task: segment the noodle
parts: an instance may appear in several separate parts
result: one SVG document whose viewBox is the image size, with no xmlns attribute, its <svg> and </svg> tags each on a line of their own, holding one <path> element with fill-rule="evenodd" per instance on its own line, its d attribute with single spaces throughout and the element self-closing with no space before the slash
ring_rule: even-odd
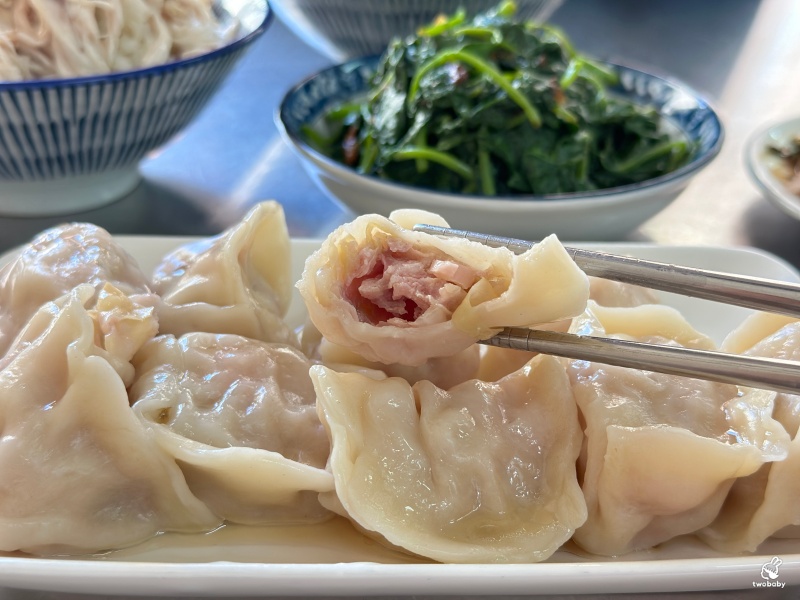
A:
<svg viewBox="0 0 800 600">
<path fill-rule="evenodd" d="M 211 0 L 0 0 L 0 79 L 10 81 L 46 78 L 78 77 L 152 66 L 205 53 L 221 46 L 231 40 L 236 30 L 235 26 L 223 26 L 213 13 Z"/>
</svg>

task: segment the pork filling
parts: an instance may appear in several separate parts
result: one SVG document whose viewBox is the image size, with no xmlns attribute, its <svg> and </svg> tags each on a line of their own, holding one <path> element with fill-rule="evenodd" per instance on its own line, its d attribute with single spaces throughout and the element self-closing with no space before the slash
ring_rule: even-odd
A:
<svg viewBox="0 0 800 600">
<path fill-rule="evenodd" d="M 462 301 L 470 288 L 479 279 L 476 271 L 433 249 L 420 250 L 412 247 L 408 242 L 395 238 L 390 238 L 386 246 L 381 248 L 361 247 L 345 286 L 345 297 L 355 308 L 360 321 L 375 325 L 400 325 L 414 323 L 434 307 L 448 318 Z"/>
</svg>

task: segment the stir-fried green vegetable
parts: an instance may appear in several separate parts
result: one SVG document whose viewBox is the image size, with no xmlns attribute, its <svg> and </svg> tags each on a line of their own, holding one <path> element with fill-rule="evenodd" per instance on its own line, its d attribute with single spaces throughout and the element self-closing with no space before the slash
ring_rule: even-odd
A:
<svg viewBox="0 0 800 600">
<path fill-rule="evenodd" d="M 576 52 L 564 34 L 549 25 L 515 21 L 515 3 L 508 1 L 468 21 L 464 12 L 442 17 L 407 39 L 393 41 L 382 56 L 368 93 L 362 100 L 339 106 L 325 115 L 325 130 L 335 132 L 330 140 L 318 135 L 308 140 L 327 155 L 367 173 L 411 185 L 446 191 L 486 195 L 549 194 L 592 190 L 639 182 L 672 171 L 688 161 L 692 150 L 686 141 L 667 133 L 656 110 L 616 98 L 607 91 L 617 78 L 608 68 Z"/>
</svg>

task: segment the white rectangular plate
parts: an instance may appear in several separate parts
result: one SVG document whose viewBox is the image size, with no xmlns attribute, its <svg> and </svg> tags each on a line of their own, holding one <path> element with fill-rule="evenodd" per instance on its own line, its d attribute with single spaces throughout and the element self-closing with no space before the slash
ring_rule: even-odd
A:
<svg viewBox="0 0 800 600">
<path fill-rule="evenodd" d="M 446 565 L 421 562 L 382 547 L 357 533 L 345 520 L 336 519 L 322 525 L 305 527 L 226 527 L 206 535 L 163 535 L 139 546 L 88 559 L 45 559 L 0 554 L 0 586 L 32 590 L 101 594 L 209 596 L 215 597 L 305 595 L 309 596 L 506 595 L 586 594 L 751 589 L 762 586 L 761 567 L 777 555 L 782 561 L 778 578 L 769 585 L 800 585 L 800 540 L 778 539 L 768 540 L 756 555 L 731 557 L 717 554 L 693 538 L 680 539 L 651 550 L 615 559 L 589 556 L 563 549 L 544 563 L 525 565 Z M 742 248 L 682 247 L 641 244 L 586 244 L 587 248 L 721 271 L 789 281 L 800 281 L 800 273 L 770 254 Z M 680 309 L 696 328 L 719 341 L 751 311 L 744 309 L 662 293 L 662 300 Z M 175 238 L 120 236 L 119 240 L 149 273 L 162 255 L 191 238 Z M 319 243 L 311 240 L 293 240 L 294 275 L 299 278 L 305 258 Z M 297 295 L 289 317 L 292 324 L 302 324 L 304 311 Z"/>
</svg>

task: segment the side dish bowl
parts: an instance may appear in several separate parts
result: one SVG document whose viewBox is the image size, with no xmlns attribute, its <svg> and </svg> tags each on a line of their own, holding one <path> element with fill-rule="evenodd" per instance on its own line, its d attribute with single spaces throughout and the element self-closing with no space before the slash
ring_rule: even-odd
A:
<svg viewBox="0 0 800 600">
<path fill-rule="evenodd" d="M 235 40 L 222 47 L 202 55 L 142 69 L 76 78 L 0 82 L 0 214 L 7 216 L 31 216 L 64 214 L 98 207 L 115 200 L 134 188 L 139 182 L 138 164 L 146 153 L 162 145 L 187 125 L 206 104 L 247 47 L 266 30 L 273 16 L 266 0 L 218 0 L 215 9 L 221 20 L 238 19 L 239 30 Z"/>
<path fill-rule="evenodd" d="M 781 158 L 771 149 L 782 147 L 795 137 L 800 136 L 800 116 L 778 123 L 774 123 L 757 131 L 750 139 L 746 146 L 745 160 L 749 175 L 770 202 L 785 213 L 796 219 L 800 219 L 800 195 L 790 190 L 777 174 L 781 166 Z"/>
<path fill-rule="evenodd" d="M 378 57 L 353 60 L 321 71 L 298 84 L 285 95 L 276 114 L 276 121 L 285 140 L 297 154 L 308 174 L 331 197 L 340 201 L 357 213 L 388 213 L 397 208 L 418 208 L 440 213 L 453 227 L 535 240 L 554 232 L 562 239 L 583 240 L 611 240 L 620 238 L 662 210 L 675 199 L 697 173 L 711 162 L 721 149 L 724 135 L 722 123 L 710 105 L 694 91 L 682 84 L 626 66 L 605 64 L 618 74 L 618 82 L 608 91 L 636 103 L 652 105 L 696 148 L 688 163 L 669 174 L 634 184 L 588 192 L 533 196 L 489 197 L 431 191 L 365 175 L 320 153 L 304 139 L 303 131 L 314 124 L 330 107 L 349 99 L 357 98 L 367 90 Z"/>
</svg>

